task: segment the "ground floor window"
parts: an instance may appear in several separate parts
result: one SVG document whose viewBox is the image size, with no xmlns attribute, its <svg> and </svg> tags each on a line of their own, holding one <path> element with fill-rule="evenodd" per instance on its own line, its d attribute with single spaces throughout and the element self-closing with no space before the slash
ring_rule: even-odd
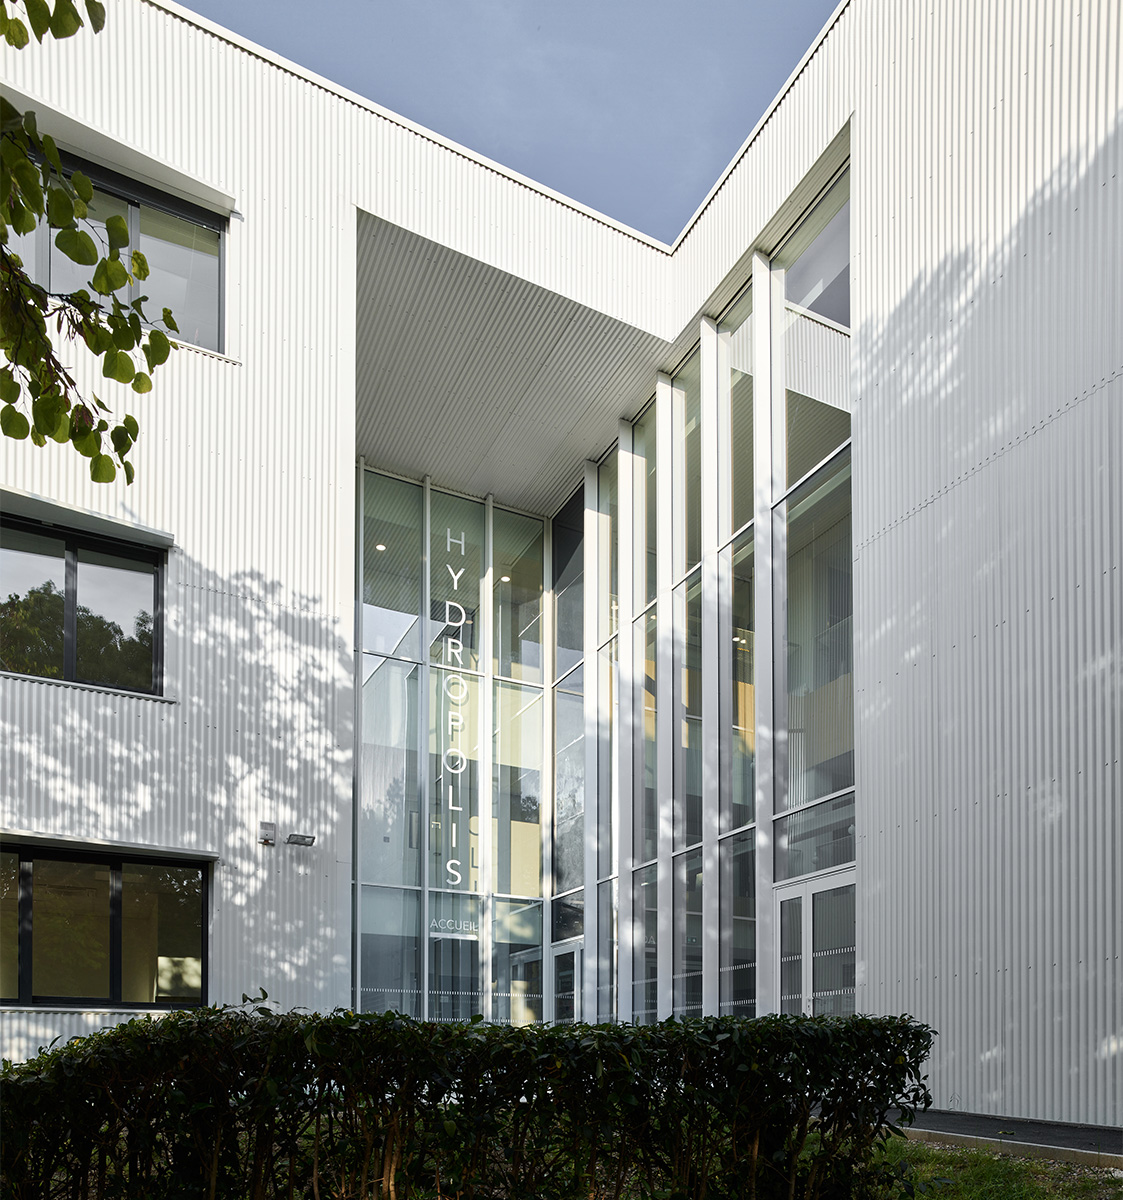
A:
<svg viewBox="0 0 1123 1200">
<path fill-rule="evenodd" d="M 206 865 L 168 860 L 127 859 L 112 853 L 40 851 L 30 847 L 5 846 L 0 851 L 0 1000 L 12 1004 L 82 1004 L 180 1007 L 206 1003 L 206 962 L 204 928 Z"/>
</svg>

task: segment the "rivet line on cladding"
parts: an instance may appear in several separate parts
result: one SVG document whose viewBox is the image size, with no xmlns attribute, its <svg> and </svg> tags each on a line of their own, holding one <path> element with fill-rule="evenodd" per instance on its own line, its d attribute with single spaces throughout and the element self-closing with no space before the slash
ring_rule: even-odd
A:
<svg viewBox="0 0 1123 1200">
<path fill-rule="evenodd" d="M 1074 410 L 1108 386 L 1123 377 L 1122 367 L 1097 385 L 1079 396 L 1075 397 L 998 448 L 992 451 L 973 467 L 927 497 L 896 519 L 862 541 L 855 543 L 855 553 L 867 547 L 949 493 L 961 484 L 1063 416 Z"/>
</svg>

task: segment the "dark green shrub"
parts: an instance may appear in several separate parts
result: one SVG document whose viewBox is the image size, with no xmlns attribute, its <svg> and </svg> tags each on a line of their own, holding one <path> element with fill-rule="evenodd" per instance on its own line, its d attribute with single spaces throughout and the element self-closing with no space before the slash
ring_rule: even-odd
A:
<svg viewBox="0 0 1123 1200">
<path fill-rule="evenodd" d="M 5 1195 L 24 1200 L 196 1197 L 254 1200 L 267 1197 L 456 1198 L 463 1200 L 684 1197 L 693 1200 L 798 1197 L 814 1200 L 859 1196 L 872 1185 L 871 1160 L 898 1109 L 906 1122 L 930 1101 L 921 1071 L 934 1034 L 909 1018 L 709 1018 L 651 1026 L 512 1027 L 428 1024 L 392 1014 L 277 1014 L 261 1007 L 225 1007 L 139 1019 L 42 1054 L 22 1065 L 5 1064 L 0 1082 L 0 1181 Z"/>
</svg>

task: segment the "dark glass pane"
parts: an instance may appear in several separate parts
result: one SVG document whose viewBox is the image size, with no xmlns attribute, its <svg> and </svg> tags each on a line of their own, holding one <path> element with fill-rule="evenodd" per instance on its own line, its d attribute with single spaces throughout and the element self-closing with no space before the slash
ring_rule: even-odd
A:
<svg viewBox="0 0 1123 1200">
<path fill-rule="evenodd" d="M 745 292 L 722 320 L 719 331 L 727 350 L 729 365 L 730 411 L 731 530 L 735 531 L 753 519 L 754 499 L 754 445 L 752 357 L 752 290 Z"/>
<path fill-rule="evenodd" d="M 637 608 L 655 599 L 657 584 L 657 440 L 656 407 L 653 403 L 634 426 L 633 439 L 633 452 L 636 457 L 639 475 L 638 490 L 635 505 L 635 558 Z"/>
<path fill-rule="evenodd" d="M 419 788 L 418 665 L 365 655 L 363 661 L 362 721 L 363 725 L 361 807 L 359 815 L 360 880 L 388 884 L 420 885 L 421 817 Z"/>
<path fill-rule="evenodd" d="M 366 472 L 364 480 L 363 577 L 362 641 L 365 651 L 416 660 L 421 658 L 420 619 L 423 566 L 423 512 L 424 494 L 421 486 Z"/>
<path fill-rule="evenodd" d="M 153 651 L 156 569 L 153 565 L 98 551 L 79 549 L 77 556 L 77 678 L 85 682 L 137 691 L 153 691 Z"/>
<path fill-rule="evenodd" d="M 110 868 L 108 864 L 80 863 L 38 859 L 33 866 L 33 922 L 34 938 L 32 991 L 36 997 L 65 997 L 109 1000 L 110 994 Z"/>
<path fill-rule="evenodd" d="M 571 1024 L 581 1019 L 582 979 L 582 951 L 578 948 L 557 955 L 554 960 L 554 1018 L 556 1024 Z"/>
<path fill-rule="evenodd" d="M 0 532 L 0 669 L 16 673 L 61 679 L 63 672 L 65 589 L 65 545 L 62 540 L 11 528 L 2 528 Z"/>
<path fill-rule="evenodd" d="M 701 852 L 678 856 L 674 861 L 673 930 L 673 963 L 672 967 L 674 1015 L 680 1017 L 702 1016 L 702 947 L 703 877 Z"/>
<path fill-rule="evenodd" d="M 854 1013 L 856 969 L 855 905 L 855 886 L 851 885 L 813 893 L 812 995 L 814 1015 L 846 1016 Z"/>
<path fill-rule="evenodd" d="M 676 589 L 673 597 L 675 624 L 675 655 L 674 694 L 676 735 L 673 743 L 674 779 L 674 843 L 676 849 L 692 845 L 702 839 L 702 676 L 703 666 L 701 652 L 701 573 L 695 573 L 688 581 Z"/>
<path fill-rule="evenodd" d="M 17 1000 L 19 993 L 18 969 L 19 965 L 19 858 L 16 852 L 2 851 L 0 855 L 0 1000 Z"/>
<path fill-rule="evenodd" d="M 600 581 L 598 612 L 598 644 L 617 632 L 619 615 L 618 557 L 617 533 L 618 519 L 618 452 L 614 448 L 598 469 L 598 569 Z"/>
<path fill-rule="evenodd" d="M 598 913 L 597 1010 L 595 1018 L 597 1023 L 607 1023 L 615 1021 L 617 1016 L 617 963 L 618 945 L 617 922 L 617 881 L 613 879 L 598 884 Z"/>
<path fill-rule="evenodd" d="M 786 393 L 786 407 L 787 485 L 792 486 L 851 437 L 851 413 L 788 389 Z"/>
<path fill-rule="evenodd" d="M 754 830 L 728 837 L 719 843 L 720 874 L 721 878 L 719 998 L 720 1015 L 756 1016 L 756 934 Z"/>
<path fill-rule="evenodd" d="M 658 890 L 657 866 L 651 865 L 633 873 L 633 987 L 632 1018 L 634 1024 L 654 1024 L 658 1019 L 657 963 L 658 959 Z"/>
<path fill-rule="evenodd" d="M 361 891 L 360 934 L 360 1010 L 366 1012 L 394 1011 L 415 1017 L 421 1017 L 421 894 L 414 891 L 364 886 Z"/>
<path fill-rule="evenodd" d="M 584 891 L 578 891 L 556 899 L 552 902 L 552 940 L 556 942 L 584 935 Z"/>
<path fill-rule="evenodd" d="M 499 675 L 525 682 L 542 683 L 543 523 L 539 520 L 495 508 L 493 519 L 494 670 Z"/>
<path fill-rule="evenodd" d="M 731 667 L 723 682 L 723 734 L 729 741 L 723 749 L 723 779 L 720 804 L 720 831 L 724 833 L 753 821 L 755 805 L 755 695 L 753 529 L 748 529 L 739 537 L 723 561 L 722 577 L 724 586 L 729 587 L 731 603 L 731 629 L 727 632 L 730 642 Z"/>
<path fill-rule="evenodd" d="M 788 786 L 779 807 L 796 807 L 854 785 L 854 736 L 852 655 L 853 628 L 850 465 L 848 453 L 812 478 L 786 505 L 787 566 Z"/>
<path fill-rule="evenodd" d="M 584 883 L 585 729 L 583 668 L 578 668 L 555 688 L 555 817 L 554 840 L 554 892 L 565 892 Z"/>
<path fill-rule="evenodd" d="M 779 881 L 844 865 L 855 860 L 855 838 L 854 795 L 850 794 L 794 813 L 775 822 L 775 879 Z"/>
<path fill-rule="evenodd" d="M 500 1023 L 522 1026 L 542 1021 L 542 909 L 540 901 L 494 899 L 493 904 L 492 941 L 492 977 L 493 1019 Z"/>
<path fill-rule="evenodd" d="M 674 387 L 681 392 L 681 404 L 677 407 L 676 450 L 682 455 L 683 469 L 682 492 L 675 499 L 675 528 L 677 543 L 674 548 L 675 572 L 680 574 L 696 565 L 701 560 L 701 434 L 700 355 L 696 351 L 674 378 Z"/>
<path fill-rule="evenodd" d="M 201 1002 L 203 995 L 203 877 L 202 868 L 151 864 L 125 864 L 122 874 L 122 1000 L 141 1003 L 176 1001 L 180 1003 Z M 38 893 L 36 897 L 36 957 L 38 952 Z"/>
<path fill-rule="evenodd" d="M 583 489 L 579 489 L 552 521 L 553 590 L 555 607 L 556 678 L 567 674 L 583 657 L 584 634 L 583 595 L 584 547 L 584 506 Z"/>
<path fill-rule="evenodd" d="M 800 1015 L 803 1009 L 802 898 L 797 896 L 780 903 L 780 971 L 781 1013 L 787 1015 Z"/>
<path fill-rule="evenodd" d="M 452 1021 L 466 1020 L 482 1012 L 479 942 L 480 901 L 478 897 L 430 892 L 429 960 L 429 1020 Z"/>
<path fill-rule="evenodd" d="M 618 767 L 617 741 L 619 722 L 619 678 L 618 639 L 614 639 L 598 652 L 598 721 L 599 725 L 597 813 L 598 821 L 597 852 L 597 877 L 610 876 L 614 865 Z"/>
<path fill-rule="evenodd" d="M 220 309 L 220 234 L 184 218 L 140 205 L 140 247 L 148 262 L 149 276 L 141 285 L 141 293 L 150 297 L 144 307 L 146 317 L 155 324 L 160 321 L 163 308 L 170 308 L 178 328 L 177 336 L 194 345 L 217 351 L 221 350 Z"/>
<path fill-rule="evenodd" d="M 637 861 L 644 862 L 655 858 L 658 832 L 657 813 L 657 748 L 656 677 L 657 625 L 655 609 L 651 609 L 634 624 L 635 662 L 638 677 L 636 700 L 636 714 L 642 740 L 637 745 L 634 803 L 634 853 Z"/>
</svg>

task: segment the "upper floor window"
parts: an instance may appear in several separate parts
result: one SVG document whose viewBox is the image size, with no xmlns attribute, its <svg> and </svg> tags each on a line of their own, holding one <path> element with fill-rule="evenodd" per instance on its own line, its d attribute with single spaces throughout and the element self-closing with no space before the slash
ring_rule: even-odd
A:
<svg viewBox="0 0 1123 1200">
<path fill-rule="evenodd" d="M 89 177 L 95 190 L 83 225 L 101 249 L 108 245 L 104 227 L 111 216 L 121 216 L 129 230 L 129 248 L 142 251 L 150 268 L 148 278 L 128 286 L 127 303 L 146 295 L 143 311 L 149 323 L 160 324 L 163 308 L 171 309 L 181 341 L 219 352 L 223 351 L 223 271 L 222 236 L 226 227 L 225 219 L 196 205 L 145 186 L 109 170 L 64 155 L 63 165 L 67 171 L 80 170 Z M 55 295 L 90 289 L 91 268 L 74 263 L 56 247 L 45 223 L 29 234 L 11 237 L 11 247 L 19 254 L 30 277 Z"/>
<path fill-rule="evenodd" d="M 848 328 L 850 324 L 850 181 L 848 169 L 834 182 L 807 216 L 796 228 L 776 256 L 775 265 L 785 269 L 785 300 Z"/>
<path fill-rule="evenodd" d="M 6 518 L 0 530 L 0 669 L 19 674 L 100 685 L 158 695 L 162 687 L 162 589 L 163 555 L 160 551 Z"/>
</svg>

